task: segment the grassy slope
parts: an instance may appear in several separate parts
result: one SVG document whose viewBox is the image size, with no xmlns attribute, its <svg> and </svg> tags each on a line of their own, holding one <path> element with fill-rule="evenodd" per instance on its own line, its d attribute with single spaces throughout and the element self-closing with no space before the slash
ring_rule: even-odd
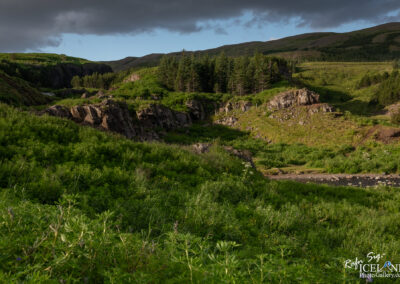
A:
<svg viewBox="0 0 400 284">
<path fill-rule="evenodd" d="M 55 65 L 61 63 L 70 63 L 81 64 L 90 62 L 89 60 L 64 55 L 44 53 L 0 53 L 0 60 L 6 60 L 12 62 L 23 64 L 46 65 L 46 66 L 51 65 Z"/>
<path fill-rule="evenodd" d="M 306 282 L 321 283 L 357 280 L 357 272 L 343 270 L 343 261 L 348 258 L 362 257 L 370 251 L 384 253 L 394 263 L 399 262 L 399 204 L 400 192 L 396 189 L 373 189 L 341 188 L 268 181 L 216 147 L 208 154 L 198 156 L 177 147 L 159 144 L 136 143 L 64 120 L 50 117 L 37 117 L 0 104 L 0 185 L 2 189 L 0 202 L 0 278 L 6 282 L 24 280 L 35 282 L 51 279 L 55 281 L 124 282 Z"/>
<path fill-rule="evenodd" d="M 280 122 L 276 119 L 269 118 L 270 113 L 266 109 L 264 104 L 276 94 L 292 88 L 287 82 L 282 82 L 259 94 L 240 97 L 233 97 L 227 94 L 191 94 L 166 91 L 157 81 L 156 76 L 157 68 L 151 68 L 135 71 L 141 79 L 135 82 L 121 83 L 114 86 L 111 92 L 116 100 L 123 100 L 134 110 L 138 110 L 152 103 L 160 103 L 179 111 L 186 111 L 185 102 L 192 98 L 218 102 L 229 100 L 242 100 L 251 101 L 256 107 L 245 113 L 237 112 L 233 114 L 239 118 L 238 126 L 241 131 L 235 132 L 223 127 L 194 125 L 189 131 L 189 138 L 186 129 L 169 133 L 165 139 L 168 143 L 191 144 L 198 142 L 212 142 L 219 139 L 225 145 L 232 145 L 238 148 L 252 150 L 260 171 L 275 172 L 275 168 L 280 168 L 290 172 L 317 171 L 358 173 L 363 172 L 396 172 L 400 171 L 399 154 L 395 144 L 385 145 L 375 142 L 366 136 L 375 123 L 388 124 L 387 120 L 377 119 L 374 115 L 377 108 L 369 104 L 377 85 L 360 89 L 355 86 L 366 73 L 373 74 L 391 70 L 390 63 L 325 63 L 315 62 L 302 64 L 295 76 L 301 83 L 320 93 L 322 101 L 332 104 L 347 115 L 338 118 L 331 114 L 318 113 L 311 116 L 302 108 L 296 110 L 296 117 Z M 78 104 L 92 103 L 99 101 L 77 98 L 60 100 L 56 103 L 70 106 Z M 282 111 L 275 116 L 286 117 L 288 112 Z M 266 141 L 278 143 L 269 145 Z M 153 100 L 154 93 L 159 99 Z"/>
<path fill-rule="evenodd" d="M 357 88 L 357 85 L 365 74 L 378 74 L 392 71 L 392 64 L 388 62 L 362 62 L 358 63 L 350 62 L 310 62 L 299 65 L 300 72 L 295 75 L 303 84 L 314 90 L 322 95 L 321 100 L 332 104 L 341 111 L 348 111 L 354 115 L 361 117 L 371 116 L 376 115 L 377 107 L 369 104 L 379 85 L 374 85 L 364 88 Z"/>
<path fill-rule="evenodd" d="M 377 124 L 388 124 L 387 119 L 375 115 L 379 109 L 369 103 L 375 92 L 377 85 L 361 89 L 357 88 L 358 83 L 366 73 L 372 74 L 391 71 L 391 65 L 387 63 L 325 63 L 316 62 L 301 64 L 299 73 L 295 74 L 295 78 L 305 85 L 321 94 L 321 101 L 330 103 L 346 114 L 340 118 L 332 114 L 319 113 L 309 116 L 304 108 L 299 108 L 290 114 L 291 118 L 283 119 L 288 114 L 286 110 L 273 114 L 283 120 L 274 119 L 269 117 L 270 113 L 262 103 L 267 101 L 275 94 L 285 89 L 272 89 L 267 92 L 251 96 L 253 101 L 258 102 L 258 106 L 244 113 L 238 111 L 228 114 L 239 118 L 238 127 L 242 132 L 237 135 L 231 136 L 232 132 L 223 128 L 213 127 L 208 127 L 204 130 L 197 126 L 192 127 L 188 135 L 192 138 L 188 139 L 185 131 L 181 132 L 170 133 L 167 138 L 168 142 L 183 144 L 212 141 L 221 137 L 222 143 L 244 149 L 250 149 L 253 153 L 259 169 L 268 172 L 275 172 L 274 168 L 280 168 L 289 172 L 322 171 L 337 173 L 400 172 L 398 142 L 386 145 L 372 139 L 373 135 L 367 136 L 369 131 Z M 271 141 L 278 144 L 268 144 L 264 141 Z M 237 99 L 250 100 L 246 97 Z M 223 138 L 225 134 L 229 139 Z"/>
<path fill-rule="evenodd" d="M 46 104 L 50 100 L 32 87 L 25 81 L 19 78 L 9 76 L 6 74 L 0 71 L 0 101 L 6 103 L 18 106 L 27 105 L 25 106 L 34 105 Z"/>
</svg>

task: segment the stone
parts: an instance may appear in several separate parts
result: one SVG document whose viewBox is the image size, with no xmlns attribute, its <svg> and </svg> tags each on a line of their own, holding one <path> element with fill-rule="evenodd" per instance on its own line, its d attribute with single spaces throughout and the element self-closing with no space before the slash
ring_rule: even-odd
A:
<svg viewBox="0 0 400 284">
<path fill-rule="evenodd" d="M 195 153 L 200 154 L 204 153 L 209 151 L 209 149 L 211 146 L 211 144 L 209 143 L 197 143 L 193 145 L 192 146 L 192 147 Z"/>
<path fill-rule="evenodd" d="M 277 95 L 266 105 L 269 110 L 278 110 L 291 107 L 291 106 L 310 105 L 319 103 L 319 95 L 309 90 L 304 88 L 304 89 L 291 90 L 286 92 L 281 93 Z"/>
<path fill-rule="evenodd" d="M 206 118 L 206 114 L 203 106 L 202 103 L 196 100 L 189 100 L 185 104 L 189 111 L 190 115 L 193 120 L 203 120 Z"/>
<path fill-rule="evenodd" d="M 43 114 L 45 113 L 49 115 L 54 116 L 65 118 L 71 118 L 71 115 L 69 110 L 67 107 L 59 105 L 54 105 L 45 110 L 44 110 Z"/>
</svg>

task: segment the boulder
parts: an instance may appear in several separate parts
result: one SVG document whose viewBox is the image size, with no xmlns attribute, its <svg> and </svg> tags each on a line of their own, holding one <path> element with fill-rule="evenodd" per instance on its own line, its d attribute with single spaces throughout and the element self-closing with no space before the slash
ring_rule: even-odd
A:
<svg viewBox="0 0 400 284">
<path fill-rule="evenodd" d="M 336 109 L 332 106 L 328 104 L 324 103 L 318 103 L 320 104 L 315 104 L 310 106 L 309 109 L 309 113 L 312 114 L 320 112 L 326 112 L 324 113 L 330 112 L 334 112 L 335 110 Z"/>
<path fill-rule="evenodd" d="M 309 90 L 304 88 L 305 89 L 292 90 L 276 95 L 267 105 L 268 110 L 278 110 L 291 107 L 291 106 L 310 105 L 319 103 L 319 95 Z"/>
<path fill-rule="evenodd" d="M 69 110 L 67 107 L 59 105 L 54 105 L 45 110 L 44 110 L 43 114 L 45 113 L 49 115 L 54 116 L 65 118 L 71 118 L 71 115 Z"/>
<path fill-rule="evenodd" d="M 138 120 L 143 127 L 149 128 L 153 128 L 158 127 L 168 130 L 176 128 L 186 127 L 191 125 L 192 123 L 191 119 L 189 114 L 182 112 L 172 110 L 162 105 L 154 104 L 148 105 L 148 107 L 136 112 Z"/>
<path fill-rule="evenodd" d="M 245 101 L 241 101 L 237 102 L 228 102 L 221 106 L 219 110 L 219 112 L 228 113 L 233 110 L 239 110 L 243 112 L 245 112 L 247 111 L 253 106 L 251 102 Z"/>
<path fill-rule="evenodd" d="M 211 144 L 209 143 L 197 143 L 193 145 L 192 146 L 193 149 L 196 154 L 200 154 L 208 152 L 210 147 L 211 147 Z"/>
<path fill-rule="evenodd" d="M 238 119 L 236 117 L 232 116 L 227 116 L 229 117 L 224 117 L 215 121 L 216 124 L 219 124 L 232 127 L 237 123 Z"/>
</svg>

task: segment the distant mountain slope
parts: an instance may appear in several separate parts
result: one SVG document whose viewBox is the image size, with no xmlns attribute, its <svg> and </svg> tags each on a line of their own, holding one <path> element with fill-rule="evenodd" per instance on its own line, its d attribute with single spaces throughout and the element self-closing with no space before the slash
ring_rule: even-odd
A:
<svg viewBox="0 0 400 284">
<path fill-rule="evenodd" d="M 259 41 L 243 43 L 239 44 L 227 45 L 212 49 L 194 52 L 198 54 L 204 54 L 215 55 L 224 52 L 230 56 L 250 55 L 256 52 L 296 59 L 322 60 L 331 61 L 375 61 L 390 60 L 400 57 L 400 23 L 389 23 L 370 28 L 346 33 L 321 32 L 304 34 L 288 37 L 276 40 L 263 42 Z M 149 66 L 155 66 L 164 54 L 151 54 L 143 57 L 129 57 L 121 60 L 115 61 L 104 62 L 112 67 L 114 71 L 118 71 L 136 67 Z M 167 54 L 173 56 L 179 56 L 182 52 L 176 52 Z"/>
</svg>

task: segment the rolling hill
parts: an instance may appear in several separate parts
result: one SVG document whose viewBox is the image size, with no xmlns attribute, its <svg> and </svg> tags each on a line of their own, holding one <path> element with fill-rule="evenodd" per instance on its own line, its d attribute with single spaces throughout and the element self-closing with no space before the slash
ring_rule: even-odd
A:
<svg viewBox="0 0 400 284">
<path fill-rule="evenodd" d="M 215 55 L 223 52 L 229 56 L 251 55 L 257 52 L 270 55 L 281 56 L 286 58 L 295 59 L 320 60 L 327 61 L 377 61 L 392 60 L 400 57 L 400 23 L 389 23 L 361 30 L 346 33 L 320 32 L 303 34 L 265 42 L 258 41 L 222 46 L 217 48 L 193 52 L 197 54 L 204 54 Z M 159 61 L 164 54 L 151 54 L 141 57 L 128 57 L 121 60 L 104 62 L 112 67 L 114 71 L 119 71 L 131 68 L 157 65 Z M 171 56 L 179 56 L 182 52 L 176 52 L 167 54 Z"/>
</svg>

